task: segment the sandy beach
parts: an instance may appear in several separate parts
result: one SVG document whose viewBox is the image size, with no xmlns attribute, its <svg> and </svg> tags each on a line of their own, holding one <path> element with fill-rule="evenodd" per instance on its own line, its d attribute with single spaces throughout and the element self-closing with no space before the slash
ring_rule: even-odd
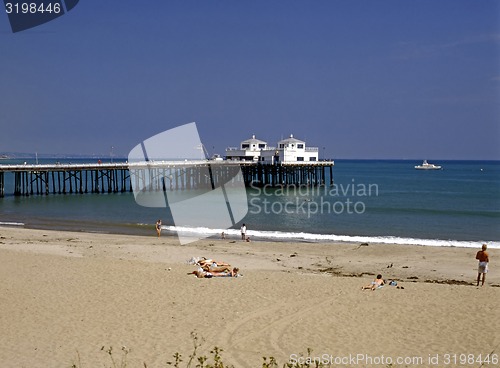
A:
<svg viewBox="0 0 500 368">
<path fill-rule="evenodd" d="M 261 367 L 263 356 L 273 356 L 281 363 L 300 361 L 299 357 L 321 360 L 334 366 L 365 367 L 479 367 L 489 353 L 492 360 L 500 355 L 500 265 L 500 250 L 489 248 L 490 268 L 484 288 L 475 287 L 477 272 L 476 249 L 370 244 L 243 242 L 237 239 L 206 239 L 182 247 L 174 237 L 139 236 L 25 229 L 21 227 L 0 227 L 0 367 L 109 367 L 114 366 L 107 351 L 111 346 L 117 363 L 124 355 L 122 348 L 128 350 L 126 367 L 164 367 L 176 352 L 182 353 L 184 364 L 193 350 L 193 331 L 203 342 L 197 353 L 207 356 L 214 346 L 221 347 L 224 362 L 239 367 Z M 239 268 L 243 277 L 199 279 L 187 273 L 197 268 L 187 263 L 191 258 L 201 256 L 227 262 Z M 396 279 L 399 287 L 387 286 L 375 291 L 360 291 L 361 286 L 369 284 L 379 272 L 386 279 Z M 491 361 L 483 367 L 499 366 Z"/>
</svg>

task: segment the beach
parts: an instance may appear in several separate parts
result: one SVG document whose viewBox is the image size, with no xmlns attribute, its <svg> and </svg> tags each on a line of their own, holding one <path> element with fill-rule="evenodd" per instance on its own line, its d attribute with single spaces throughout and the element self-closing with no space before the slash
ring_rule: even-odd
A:
<svg viewBox="0 0 500 368">
<path fill-rule="evenodd" d="M 500 353 L 500 282 L 500 249 L 489 249 L 490 267 L 484 288 L 474 286 L 477 274 L 476 248 L 438 247 L 366 243 L 244 242 L 235 237 L 228 239 L 206 239 L 182 246 L 174 236 L 157 237 L 152 227 L 151 236 L 143 236 L 40 230 L 3 226 L 0 231 L 0 367 L 113 367 L 112 358 L 119 362 L 126 355 L 127 367 L 164 367 L 176 352 L 182 354 L 184 366 L 193 350 L 193 332 L 200 344 L 197 355 L 208 355 L 215 346 L 221 348 L 223 361 L 236 367 L 260 367 L 264 356 L 274 356 L 280 364 L 313 359 L 336 366 L 365 367 L 385 366 L 402 367 L 477 367 L 491 353 L 487 368 Z M 202 256 L 229 263 L 239 268 L 243 277 L 202 279 L 186 274 L 196 269 L 188 260 Z M 385 280 L 397 280 L 397 286 L 386 286 L 374 291 L 360 291 L 361 287 L 371 282 L 379 273 Z"/>
</svg>

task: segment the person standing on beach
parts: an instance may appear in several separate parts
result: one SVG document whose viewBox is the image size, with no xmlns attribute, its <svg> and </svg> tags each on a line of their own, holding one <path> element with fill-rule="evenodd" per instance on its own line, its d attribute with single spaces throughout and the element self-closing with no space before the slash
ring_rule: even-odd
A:
<svg viewBox="0 0 500 368">
<path fill-rule="evenodd" d="M 489 256 L 487 252 L 486 253 L 487 245 L 485 244 L 482 245 L 482 250 L 477 252 L 476 257 L 476 258 L 479 262 L 478 268 L 477 285 L 478 287 L 479 285 L 482 273 L 482 281 L 481 286 L 484 286 L 485 278 L 488 271 Z"/>
<path fill-rule="evenodd" d="M 156 223 L 156 227 L 157 237 L 159 238 L 161 235 L 161 229 L 162 223 L 160 218 Z"/>
<path fill-rule="evenodd" d="M 242 240 L 246 241 L 246 225 L 243 223 L 241 227 L 241 238 Z"/>
</svg>

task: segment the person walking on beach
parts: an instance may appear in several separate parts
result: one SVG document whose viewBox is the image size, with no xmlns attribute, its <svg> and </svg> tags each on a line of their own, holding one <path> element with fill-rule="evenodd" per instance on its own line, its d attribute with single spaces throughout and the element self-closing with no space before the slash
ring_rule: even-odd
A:
<svg viewBox="0 0 500 368">
<path fill-rule="evenodd" d="M 482 250 L 477 252 L 476 257 L 476 258 L 479 262 L 478 268 L 477 285 L 478 287 L 479 285 L 482 273 L 482 281 L 481 286 L 484 286 L 485 278 L 488 271 L 489 256 L 487 252 L 486 253 L 487 245 L 485 244 L 482 245 Z"/>
<path fill-rule="evenodd" d="M 161 235 L 161 229 L 162 223 L 160 218 L 156 223 L 156 227 L 157 237 L 159 238 Z"/>
<path fill-rule="evenodd" d="M 242 240 L 246 241 L 246 225 L 243 223 L 241 227 L 241 238 Z"/>
</svg>

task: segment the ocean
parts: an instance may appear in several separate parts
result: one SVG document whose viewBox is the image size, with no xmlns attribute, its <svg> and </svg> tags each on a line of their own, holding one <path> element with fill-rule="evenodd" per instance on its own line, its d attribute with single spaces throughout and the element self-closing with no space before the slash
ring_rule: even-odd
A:
<svg viewBox="0 0 500 368">
<path fill-rule="evenodd" d="M 430 161 L 442 166 L 443 170 L 415 170 L 414 166 L 422 163 L 414 160 L 336 160 L 333 172 L 333 185 L 310 188 L 302 187 L 274 188 L 247 187 L 248 214 L 231 229 L 207 228 L 183 228 L 185 232 L 205 236 L 219 237 L 222 230 L 230 237 L 239 238 L 239 226 L 245 222 L 252 240 L 269 239 L 279 241 L 330 242 L 372 242 L 434 246 L 479 247 L 484 241 L 492 248 L 500 248 L 500 161 Z M 0 198 L 0 225 L 23 226 L 34 228 L 138 234 L 154 234 L 154 225 L 157 219 L 162 219 L 165 232 L 175 234 L 179 229 L 174 227 L 170 208 L 148 208 L 137 205 L 132 193 L 100 194 L 77 194 L 13 197 L 13 179 L 11 174 L 6 174 L 5 198 Z M 95 159 L 44 159 L 39 163 L 68 162 L 95 162 Z M 19 163 L 15 161 L 1 160 L 0 164 Z"/>
</svg>

